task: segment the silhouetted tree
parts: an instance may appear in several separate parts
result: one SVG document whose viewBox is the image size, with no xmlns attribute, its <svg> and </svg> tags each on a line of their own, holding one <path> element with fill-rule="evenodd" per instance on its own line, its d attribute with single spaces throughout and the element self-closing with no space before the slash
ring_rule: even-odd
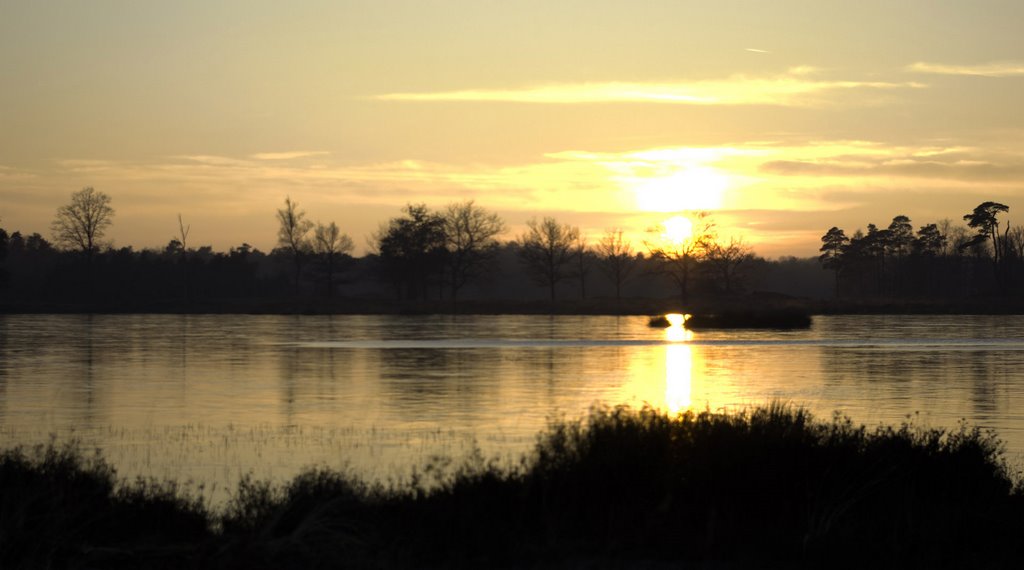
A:
<svg viewBox="0 0 1024 570">
<path fill-rule="evenodd" d="M 1001 277 L 1000 264 L 1003 258 L 1004 241 L 999 234 L 999 227 L 998 214 L 1008 212 L 1008 206 L 996 202 L 986 201 L 976 207 L 972 213 L 963 216 L 969 227 L 976 231 L 976 235 L 964 247 L 969 247 L 973 245 L 979 245 L 990 241 L 991 247 L 993 273 L 997 287 L 1002 287 L 1004 283 Z M 1009 224 L 1007 224 L 1007 232 L 1009 229 Z"/>
<path fill-rule="evenodd" d="M 326 277 L 327 297 L 333 296 L 334 286 L 334 276 L 339 266 L 341 259 L 352 251 L 354 247 L 353 239 L 346 234 L 341 233 L 337 225 L 333 221 L 326 225 L 318 223 L 314 231 L 313 251 L 320 263 Z"/>
<path fill-rule="evenodd" d="M 427 298 L 431 275 L 441 276 L 444 270 L 444 262 L 446 251 L 445 221 L 441 215 L 429 211 L 424 204 L 409 204 L 402 210 L 407 216 L 391 219 L 386 226 L 382 226 L 374 236 L 381 266 L 384 276 L 391 281 L 400 295 L 404 289 L 405 295 L 410 299 Z"/>
<path fill-rule="evenodd" d="M 6 267 L 6 261 L 9 237 L 6 229 L 0 228 L 0 288 L 6 288 L 9 279 L 8 275 L 8 271 Z"/>
<path fill-rule="evenodd" d="M 887 253 L 896 259 L 892 269 L 892 279 L 894 291 L 903 294 L 905 281 L 904 273 L 906 272 L 905 259 L 911 252 L 914 241 L 913 228 L 908 217 L 904 215 L 894 216 L 885 236 Z"/>
<path fill-rule="evenodd" d="M 728 244 L 723 244 L 716 240 L 709 240 L 705 246 L 705 262 L 720 283 L 725 293 L 732 293 L 739 284 L 740 270 L 742 266 L 753 258 L 752 249 L 739 238 L 730 238 Z"/>
<path fill-rule="evenodd" d="M 940 231 L 937 224 L 933 223 L 920 227 L 913 243 L 913 250 L 916 254 L 929 257 L 936 257 L 942 254 L 945 250 L 947 239 Z"/>
<path fill-rule="evenodd" d="M 889 243 L 889 231 L 886 229 L 880 229 L 870 222 L 867 226 L 867 234 L 863 237 L 864 243 L 864 250 L 870 258 L 873 267 L 872 270 L 874 277 L 876 291 L 881 294 L 885 294 L 888 289 L 886 285 L 887 281 L 887 258 L 890 250 Z"/>
<path fill-rule="evenodd" d="M 173 244 L 176 240 L 180 246 L 178 253 L 179 255 L 179 263 L 181 267 L 182 285 L 182 292 L 184 300 L 187 302 L 189 295 L 188 257 L 187 240 L 190 229 L 190 225 L 186 226 L 183 221 L 181 214 L 178 214 L 179 234 L 180 240 L 176 238 L 172 239 Z"/>
<path fill-rule="evenodd" d="M 34 232 L 24 239 L 24 250 L 31 252 L 47 252 L 53 249 L 52 244 L 45 239 L 42 235 L 37 232 Z"/>
<path fill-rule="evenodd" d="M 899 215 L 894 217 L 888 229 L 887 238 L 887 245 L 893 254 L 899 259 L 909 254 L 913 244 L 914 235 L 912 226 L 908 217 L 904 215 Z"/>
<path fill-rule="evenodd" d="M 623 233 L 621 229 L 613 229 L 606 232 L 596 246 L 599 262 L 599 267 L 615 287 L 616 301 L 620 300 L 622 287 L 628 279 L 636 266 L 636 260 L 631 245 L 623 239 Z"/>
<path fill-rule="evenodd" d="M 443 216 L 443 228 L 446 254 L 447 279 L 453 304 L 457 302 L 458 293 L 464 286 L 483 275 L 492 265 L 499 244 L 496 237 L 504 231 L 505 225 L 498 215 L 476 205 L 472 199 L 464 202 L 449 204 Z"/>
<path fill-rule="evenodd" d="M 529 275 L 540 285 L 545 285 L 549 288 L 550 300 L 554 300 L 557 283 L 569 275 L 568 269 L 573 257 L 573 246 L 579 235 L 578 228 L 565 224 L 559 224 L 554 218 L 546 217 L 539 223 L 535 218 L 527 222 L 528 231 L 518 237 L 519 255 Z"/>
<path fill-rule="evenodd" d="M 1004 234 L 1005 244 L 1005 252 L 1007 257 L 1017 260 L 1024 259 L 1024 226 L 1018 225 L 1012 227 Z"/>
<path fill-rule="evenodd" d="M 571 274 L 578 279 L 580 284 L 580 295 L 581 299 L 586 299 L 586 279 L 590 272 L 593 260 L 593 254 L 588 245 L 584 236 L 578 235 L 572 247 L 573 261 L 574 268 Z"/>
<path fill-rule="evenodd" d="M 840 272 L 842 268 L 844 259 L 844 254 L 850 241 L 842 229 L 834 226 L 821 237 L 822 245 L 819 251 L 823 253 L 819 256 L 819 261 L 825 269 L 830 269 L 834 272 L 835 282 L 835 293 L 838 298 L 839 294 Z"/>
<path fill-rule="evenodd" d="M 937 224 L 931 223 L 920 227 L 912 243 L 910 261 L 909 281 L 913 286 L 912 292 L 919 294 L 924 293 L 933 293 L 941 290 L 942 283 L 936 278 L 943 261 L 940 257 L 945 248 L 946 238 L 940 231 Z"/>
<path fill-rule="evenodd" d="M 93 257 L 100 247 L 100 241 L 105 234 L 105 230 L 111 225 L 114 211 L 110 205 L 112 199 L 103 192 L 97 192 L 91 187 L 86 187 L 72 194 L 70 203 L 59 208 L 51 227 L 55 242 L 61 247 L 81 251 L 86 256 L 87 264 L 91 266 Z"/>
<path fill-rule="evenodd" d="M 1018 225 L 1009 228 L 1004 234 L 1005 262 L 1008 267 L 1007 272 L 1010 276 L 1010 282 L 1018 282 L 1024 278 L 1024 226 Z"/>
<path fill-rule="evenodd" d="M 707 212 L 700 211 L 693 215 L 691 220 L 692 228 L 690 236 L 680 240 L 674 240 L 666 236 L 666 228 L 662 225 L 656 226 L 648 231 L 653 237 L 645 243 L 654 262 L 654 271 L 669 277 L 679 289 L 682 304 L 688 303 L 690 283 L 698 263 L 705 258 L 708 246 L 715 234 L 715 224 Z"/>
<path fill-rule="evenodd" d="M 277 217 L 279 222 L 278 239 L 278 245 L 288 253 L 292 259 L 294 270 L 294 280 L 295 292 L 299 294 L 301 274 L 304 257 L 311 248 L 307 236 L 314 224 L 305 218 L 305 211 L 298 211 L 298 204 L 291 201 L 290 197 L 286 197 L 284 208 L 277 210 Z"/>
</svg>

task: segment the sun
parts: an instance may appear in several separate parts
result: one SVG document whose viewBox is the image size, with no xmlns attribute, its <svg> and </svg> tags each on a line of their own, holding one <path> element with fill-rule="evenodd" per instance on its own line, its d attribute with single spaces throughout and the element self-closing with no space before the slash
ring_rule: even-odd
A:
<svg viewBox="0 0 1024 570">
<path fill-rule="evenodd" d="M 640 210 L 651 212 L 669 212 L 687 210 L 710 210 L 722 208 L 725 192 L 730 187 L 729 176 L 713 168 L 704 166 L 692 166 L 669 174 L 635 179 L 630 183 L 635 194 L 637 206 Z"/>
<path fill-rule="evenodd" d="M 661 237 L 674 244 L 680 244 L 691 238 L 693 234 L 693 224 L 691 220 L 684 216 L 674 216 L 664 221 L 662 225 L 664 230 Z"/>
</svg>

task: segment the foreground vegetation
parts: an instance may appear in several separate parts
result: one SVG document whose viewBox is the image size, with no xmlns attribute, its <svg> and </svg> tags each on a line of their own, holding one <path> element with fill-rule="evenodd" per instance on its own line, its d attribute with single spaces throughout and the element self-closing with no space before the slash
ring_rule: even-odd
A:
<svg viewBox="0 0 1024 570">
<path fill-rule="evenodd" d="M 170 483 L 117 483 L 115 472 L 96 455 L 86 455 L 73 446 L 9 450 L 0 454 L 0 566 L 7 568 L 101 568 L 574 567 L 869 567 L 1019 567 L 1024 559 L 1024 496 L 1019 475 L 1008 469 L 995 435 L 963 426 L 953 431 L 921 429 L 906 425 L 868 430 L 838 416 L 829 421 L 815 420 L 805 410 L 773 405 L 735 414 L 694 413 L 672 416 L 653 410 L 597 409 L 586 420 L 555 422 L 540 436 L 533 453 L 511 468 L 474 458 L 455 468 L 433 466 L 404 484 L 368 483 L 344 473 L 313 469 L 281 487 L 245 479 L 227 506 L 215 511 Z"/>
</svg>

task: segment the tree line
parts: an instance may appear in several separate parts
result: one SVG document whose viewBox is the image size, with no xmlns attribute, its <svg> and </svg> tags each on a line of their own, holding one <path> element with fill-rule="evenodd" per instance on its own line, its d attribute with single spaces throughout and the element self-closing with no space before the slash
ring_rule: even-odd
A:
<svg viewBox="0 0 1024 570">
<path fill-rule="evenodd" d="M 160 302 L 173 303 L 235 299 L 322 299 L 365 297 L 388 298 L 404 302 L 441 301 L 456 304 L 468 294 L 472 298 L 545 298 L 550 301 L 566 298 L 676 297 L 687 303 L 692 295 L 734 295 L 764 284 L 777 269 L 799 265 L 795 258 L 770 262 L 757 256 L 741 240 L 719 240 L 712 218 L 704 212 L 695 215 L 692 236 L 676 241 L 664 239 L 665 227 L 652 227 L 639 252 L 617 227 L 608 230 L 593 244 L 577 228 L 548 216 L 529 220 L 523 233 L 504 240 L 508 227 L 498 215 L 470 200 L 432 209 L 423 204 L 409 204 L 369 237 L 370 253 L 358 258 L 353 256 L 354 242 L 336 223 L 315 221 L 289 196 L 276 212 L 278 227 L 276 246 L 267 254 L 245 243 L 223 252 L 190 243 L 191 226 L 178 214 L 177 231 L 163 249 L 134 250 L 131 246 L 115 247 L 105 238 L 116 217 L 112 198 L 90 186 L 72 194 L 68 203 L 58 208 L 48 236 L 0 230 L 0 294 L 9 302 Z"/>
<path fill-rule="evenodd" d="M 833 272 L 835 296 L 851 298 L 882 297 L 931 297 L 1006 296 L 1015 293 L 1024 282 L 1024 226 L 1011 226 L 1009 221 L 1002 222 L 998 216 L 1008 213 L 1010 207 L 997 202 L 985 201 L 963 216 L 964 225 L 958 225 L 948 219 L 919 226 L 916 231 L 907 215 L 896 215 L 885 229 L 868 223 L 866 231 L 859 229 L 850 237 L 840 228 L 832 227 L 822 236 L 819 260 L 823 267 Z"/>
</svg>

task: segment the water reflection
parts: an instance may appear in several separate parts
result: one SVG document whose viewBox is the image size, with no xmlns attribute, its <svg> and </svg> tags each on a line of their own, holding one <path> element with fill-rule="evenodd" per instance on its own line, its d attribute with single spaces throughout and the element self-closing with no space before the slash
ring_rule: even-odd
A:
<svg viewBox="0 0 1024 570">
<path fill-rule="evenodd" d="M 684 327 L 687 316 L 680 314 L 670 314 L 665 316 L 671 325 L 665 329 L 665 339 L 673 343 L 665 347 L 665 377 L 666 381 L 665 396 L 665 409 L 670 413 L 677 413 L 688 409 L 692 403 L 693 348 L 687 343 L 693 339 L 693 332 Z"/>
<path fill-rule="evenodd" d="M 665 364 L 666 372 L 665 407 L 669 413 L 677 413 L 688 409 L 692 404 L 692 388 L 693 348 L 687 344 L 673 344 L 665 348 L 666 352 Z"/>
<path fill-rule="evenodd" d="M 101 447 L 122 474 L 219 480 L 221 489 L 233 487 L 239 475 L 253 469 L 257 477 L 289 477 L 308 464 L 350 465 L 360 472 L 387 478 L 393 468 L 420 464 L 432 455 L 458 455 L 464 445 L 477 445 L 485 455 L 526 452 L 552 417 L 577 418 L 596 402 L 655 406 L 674 413 L 691 408 L 732 409 L 776 399 L 806 405 L 823 417 L 839 408 L 859 422 L 895 424 L 917 411 L 934 426 L 954 426 L 960 418 L 998 430 L 1013 454 L 1024 450 L 1024 383 L 1024 317 L 820 317 L 809 331 L 688 331 L 678 315 L 667 329 L 650 328 L 645 317 L 532 317 L 526 316 L 388 317 L 162 316 L 0 316 L 0 446 L 46 441 L 51 433 L 80 438 L 85 445 Z M 914 339 L 958 340 L 955 344 L 920 343 Z M 401 340 L 415 341 L 411 346 L 388 345 Z"/>
<path fill-rule="evenodd" d="M 685 316 L 680 314 L 670 314 L 665 316 L 670 325 L 663 329 L 652 329 L 652 340 L 663 340 L 665 344 L 642 347 L 634 347 L 625 352 L 629 357 L 622 360 L 627 380 L 620 389 L 607 391 L 598 399 L 611 403 L 624 403 L 635 406 L 647 405 L 673 413 L 684 411 L 693 405 L 694 362 L 698 353 L 690 343 L 694 338 L 694 333 L 683 326 Z M 620 348 L 616 351 L 621 354 L 624 349 Z M 593 353 L 588 357 L 593 359 Z"/>
</svg>

